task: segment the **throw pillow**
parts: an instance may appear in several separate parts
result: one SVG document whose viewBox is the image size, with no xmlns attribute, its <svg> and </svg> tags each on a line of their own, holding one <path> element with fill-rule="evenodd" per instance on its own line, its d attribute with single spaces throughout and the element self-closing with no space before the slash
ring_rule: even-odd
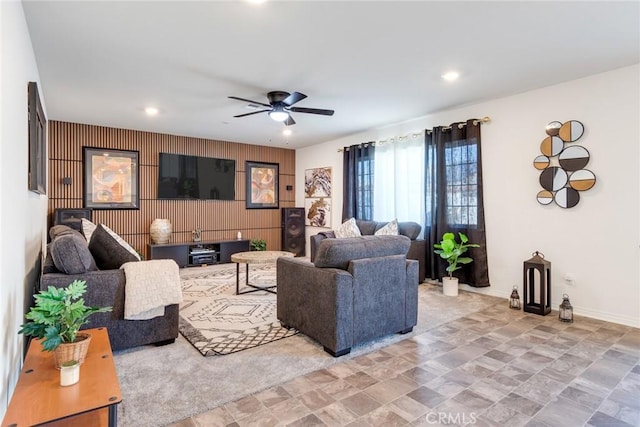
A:
<svg viewBox="0 0 640 427">
<path fill-rule="evenodd" d="M 96 264 L 84 238 L 80 233 L 75 232 L 56 236 L 50 245 L 50 254 L 56 269 L 67 274 L 80 274 L 97 270 Z"/>
<path fill-rule="evenodd" d="M 81 221 L 81 225 L 82 231 L 88 243 L 91 239 L 92 233 L 94 232 L 97 226 L 92 222 L 82 217 Z"/>
<path fill-rule="evenodd" d="M 358 227 L 357 227 L 355 218 L 351 218 L 346 221 L 335 229 L 334 232 L 336 238 L 340 238 L 357 237 L 362 236 Z"/>
<path fill-rule="evenodd" d="M 66 225 L 54 225 L 49 231 L 49 235 L 52 241 L 58 237 L 64 235 L 77 235 L 83 237 L 82 234 Z"/>
<path fill-rule="evenodd" d="M 107 231 L 107 227 L 100 223 L 96 228 L 91 237 L 89 244 L 89 248 L 95 259 L 96 263 L 100 269 L 106 270 L 117 269 L 126 262 L 139 261 L 139 257 L 134 255 L 114 238 L 112 234 Z"/>
<path fill-rule="evenodd" d="M 132 247 L 123 239 L 116 233 L 104 224 L 101 224 L 104 229 L 105 230 L 124 248 L 128 251 L 139 261 L 142 260 L 140 256 L 133 247 Z"/>
<path fill-rule="evenodd" d="M 397 219 L 394 219 L 375 232 L 374 235 L 397 235 L 399 234 L 398 230 L 398 226 Z"/>
</svg>

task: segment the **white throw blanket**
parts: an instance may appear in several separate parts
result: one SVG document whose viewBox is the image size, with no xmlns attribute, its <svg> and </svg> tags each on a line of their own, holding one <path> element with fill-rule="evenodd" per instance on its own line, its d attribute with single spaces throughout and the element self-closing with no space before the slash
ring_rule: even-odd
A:
<svg viewBox="0 0 640 427">
<path fill-rule="evenodd" d="M 164 315 L 164 309 L 166 305 L 181 303 L 183 301 L 178 265 L 172 260 L 147 260 L 149 261 L 127 262 L 120 267 L 125 271 L 126 278 L 124 316 L 125 320 L 146 320 Z"/>
</svg>

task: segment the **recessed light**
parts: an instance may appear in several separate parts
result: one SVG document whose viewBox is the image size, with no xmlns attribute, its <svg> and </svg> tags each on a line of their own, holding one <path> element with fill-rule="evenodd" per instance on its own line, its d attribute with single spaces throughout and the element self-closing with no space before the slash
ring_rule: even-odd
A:
<svg viewBox="0 0 640 427">
<path fill-rule="evenodd" d="M 154 116 L 158 114 L 159 112 L 158 108 L 154 107 L 147 107 L 144 109 L 145 113 L 149 116 Z"/>
<path fill-rule="evenodd" d="M 261 4 L 266 2 L 268 0 L 247 0 L 248 3 L 255 4 Z"/>
<path fill-rule="evenodd" d="M 290 136 L 292 133 L 293 132 L 289 129 L 284 129 L 282 133 L 286 136 Z"/>
<path fill-rule="evenodd" d="M 458 79 L 459 75 L 459 73 L 455 71 L 451 71 L 446 73 L 441 76 L 444 80 L 449 81 L 454 81 Z"/>
</svg>

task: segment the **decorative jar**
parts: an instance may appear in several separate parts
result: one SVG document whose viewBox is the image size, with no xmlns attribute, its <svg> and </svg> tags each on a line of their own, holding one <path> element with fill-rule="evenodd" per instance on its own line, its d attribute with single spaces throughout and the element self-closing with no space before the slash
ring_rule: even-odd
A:
<svg viewBox="0 0 640 427">
<path fill-rule="evenodd" d="M 155 244 L 165 244 L 169 242 L 171 236 L 172 230 L 172 225 L 169 219 L 165 219 L 155 218 L 150 227 L 150 236 L 152 240 Z"/>
</svg>

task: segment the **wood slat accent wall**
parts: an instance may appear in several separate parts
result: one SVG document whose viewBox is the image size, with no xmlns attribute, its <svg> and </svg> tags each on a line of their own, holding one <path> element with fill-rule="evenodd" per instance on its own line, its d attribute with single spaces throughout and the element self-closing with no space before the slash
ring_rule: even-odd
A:
<svg viewBox="0 0 640 427">
<path fill-rule="evenodd" d="M 192 229 L 202 228 L 202 240 L 234 240 L 239 230 L 245 239 L 265 239 L 269 250 L 281 250 L 281 224 L 280 209 L 245 209 L 245 161 L 279 163 L 279 207 L 295 207 L 295 191 L 286 189 L 287 185 L 295 186 L 295 151 L 293 150 L 222 141 L 55 121 L 49 121 L 49 175 L 48 186 L 49 202 L 48 209 L 50 226 L 55 208 L 83 208 L 83 174 L 82 155 L 84 146 L 92 147 L 139 151 L 140 210 L 93 210 L 94 223 L 103 223 L 119 234 L 135 248 L 148 257 L 146 246 L 150 242 L 149 231 L 151 222 L 156 218 L 169 218 L 173 227 L 171 242 L 188 242 L 192 240 Z M 159 152 L 236 159 L 235 201 L 206 200 L 157 200 Z M 63 185 L 63 177 L 71 177 L 72 185 Z"/>
</svg>

